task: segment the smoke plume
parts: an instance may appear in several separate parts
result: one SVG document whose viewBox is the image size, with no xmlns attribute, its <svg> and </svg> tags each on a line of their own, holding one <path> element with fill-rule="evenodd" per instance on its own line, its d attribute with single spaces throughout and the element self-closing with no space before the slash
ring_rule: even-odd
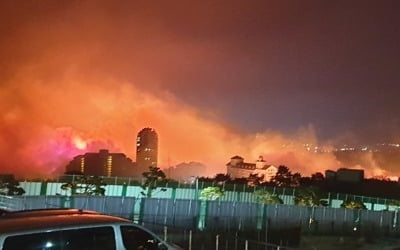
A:
<svg viewBox="0 0 400 250">
<path fill-rule="evenodd" d="M 121 152 L 135 160 L 136 133 L 145 127 L 155 128 L 159 136 L 159 161 L 162 168 L 173 166 L 183 162 L 201 162 L 207 169 L 204 175 L 212 175 L 226 172 L 225 165 L 233 155 L 241 155 L 247 162 L 254 162 L 261 154 L 269 164 L 284 165 L 305 175 L 327 169 L 337 169 L 340 165 L 333 154 L 316 154 L 304 150 L 304 143 L 319 144 L 312 126 L 301 128 L 291 134 L 284 134 L 268 129 L 255 134 L 243 131 L 224 118 L 221 106 L 212 108 L 192 103 L 201 103 L 211 80 L 218 74 L 222 87 L 226 87 L 226 96 L 215 96 L 209 91 L 207 98 L 218 99 L 222 102 L 227 97 L 239 92 L 247 86 L 231 86 L 227 83 L 237 76 L 226 66 L 236 59 L 231 52 L 239 49 L 233 44 L 224 45 L 212 39 L 192 39 L 207 32 L 203 22 L 217 23 L 210 37 L 224 37 L 229 40 L 241 40 L 226 33 L 227 23 L 214 14 L 210 19 L 190 19 L 198 12 L 205 14 L 209 6 L 176 7 L 174 12 L 165 11 L 166 6 L 149 6 L 145 3 L 127 1 L 120 5 L 99 1 L 5 1 L 0 4 L 0 121 L 0 172 L 13 173 L 20 177 L 50 176 L 62 173 L 66 164 L 76 155 L 105 148 L 113 152 Z M 243 69 L 253 69 L 252 63 L 243 63 Z M 227 18 L 236 18 L 236 13 L 227 13 Z M 185 18 L 189 19 L 191 27 L 185 27 Z M 239 110 L 236 119 L 242 119 Z M 253 13 L 249 10 L 244 10 L 248 15 Z M 244 32 L 247 27 L 238 27 Z M 249 74 L 250 80 L 257 77 Z"/>
</svg>

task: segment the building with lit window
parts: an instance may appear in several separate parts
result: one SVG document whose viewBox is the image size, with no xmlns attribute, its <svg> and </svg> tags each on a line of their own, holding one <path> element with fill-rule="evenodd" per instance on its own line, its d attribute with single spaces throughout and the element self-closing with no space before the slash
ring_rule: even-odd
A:
<svg viewBox="0 0 400 250">
<path fill-rule="evenodd" d="M 78 155 L 67 165 L 66 170 L 66 174 L 80 174 L 94 176 L 102 176 L 109 177 L 113 176 L 124 177 L 134 177 L 135 175 L 136 165 L 131 159 L 127 157 L 122 153 L 111 153 L 107 150 L 103 149 L 96 153 L 87 153 L 83 155 Z"/>
<path fill-rule="evenodd" d="M 247 178 L 251 175 L 256 175 L 259 177 L 261 177 L 263 182 L 267 182 L 271 180 L 276 174 L 278 170 L 278 168 L 272 165 L 268 165 L 265 161 L 261 155 L 255 163 L 248 163 L 244 162 L 244 158 L 239 156 L 235 156 L 226 164 L 227 168 L 227 173 L 232 179 L 243 178 Z"/>
<path fill-rule="evenodd" d="M 138 133 L 136 143 L 136 162 L 138 170 L 142 173 L 148 170 L 150 166 L 157 167 L 158 155 L 158 136 L 156 132 L 153 128 L 144 128 Z"/>
</svg>

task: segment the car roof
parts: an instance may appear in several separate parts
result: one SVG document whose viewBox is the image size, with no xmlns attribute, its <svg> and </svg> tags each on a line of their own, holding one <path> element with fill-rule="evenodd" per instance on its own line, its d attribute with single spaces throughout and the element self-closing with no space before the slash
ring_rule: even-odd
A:
<svg viewBox="0 0 400 250">
<path fill-rule="evenodd" d="M 93 213 L 70 213 L 68 214 L 60 214 L 41 216 L 19 216 L 15 217 L 9 216 L 4 216 L 0 217 L 0 234 L 25 231 L 44 230 L 42 229 L 50 230 L 64 228 L 71 228 L 76 227 L 108 225 L 121 224 L 132 224 L 132 222 L 126 219 L 118 217 Z"/>
<path fill-rule="evenodd" d="M 6 210 L 2 213 L 0 218 L 12 218 L 23 217 L 44 216 L 70 214 L 99 214 L 98 212 L 89 210 L 74 209 L 62 208 L 51 208 L 49 209 L 38 209 L 24 210 L 20 210 L 14 211 Z"/>
</svg>

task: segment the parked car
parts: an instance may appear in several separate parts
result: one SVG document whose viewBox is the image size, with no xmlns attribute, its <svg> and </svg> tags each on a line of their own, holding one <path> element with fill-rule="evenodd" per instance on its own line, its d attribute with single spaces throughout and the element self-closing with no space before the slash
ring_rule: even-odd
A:
<svg viewBox="0 0 400 250">
<path fill-rule="evenodd" d="M 177 250 L 182 248 L 171 243 L 165 241 L 149 230 L 124 218 L 100 214 L 96 212 L 73 209 L 43 209 L 41 210 L 34 210 L 11 212 L 5 212 L 0 217 L 0 249 L 5 250 L 29 249 L 68 250 L 119 250 L 123 249 L 132 250 Z"/>
</svg>

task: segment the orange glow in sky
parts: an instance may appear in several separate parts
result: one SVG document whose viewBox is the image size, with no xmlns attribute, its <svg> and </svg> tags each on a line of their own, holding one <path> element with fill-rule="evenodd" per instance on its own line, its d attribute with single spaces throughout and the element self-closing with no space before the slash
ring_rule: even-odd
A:
<svg viewBox="0 0 400 250">
<path fill-rule="evenodd" d="M 343 34 L 355 32 L 341 32 L 343 18 L 337 24 L 335 12 L 331 14 L 326 27 L 313 19 L 296 20 L 304 16 L 302 4 L 279 4 L 266 1 L 254 1 L 254 6 L 236 1 L 225 3 L 182 1 L 175 6 L 169 2 L 151 2 L 121 1 L 120 5 L 105 1 L 43 1 L 42 5 L 34 1 L 2 1 L 0 8 L 0 173 L 14 173 L 19 176 L 49 176 L 62 173 L 67 163 L 76 155 L 107 149 L 111 152 L 122 152 L 135 161 L 136 135 L 142 128 L 151 127 L 157 131 L 159 138 L 159 166 L 164 168 L 184 162 L 200 162 L 207 166 L 206 176 L 226 172 L 226 164 L 235 154 L 244 157 L 246 162 L 254 162 L 261 154 L 268 164 L 284 165 L 305 175 L 328 169 L 336 170 L 340 165 L 332 154 L 314 154 L 304 150 L 303 143 L 319 144 L 314 122 L 295 123 L 306 114 L 321 123 L 334 127 L 337 121 L 342 121 L 336 100 L 341 100 L 343 93 L 348 93 L 351 104 L 356 103 L 345 85 L 335 86 L 355 74 L 346 70 L 343 79 L 337 78 L 336 70 L 342 66 L 333 63 L 349 61 L 334 56 L 347 55 L 347 49 L 354 54 L 354 47 Z M 393 176 L 399 170 L 385 169 L 371 157 L 364 160 L 368 163 L 367 174 L 390 172 Z M 322 30 L 336 31 L 336 27 L 343 40 L 331 43 L 328 37 L 320 36 Z M 311 4 L 303 7 L 319 20 L 322 13 Z M 271 129 L 272 125 L 292 128 L 284 132 Z M 334 44 L 341 53 L 332 52 L 325 44 Z M 257 132 L 243 129 L 248 125 L 258 126 Z M 332 78 L 335 84 L 318 87 Z M 311 93 L 323 93 L 317 99 Z M 322 118 L 313 117 L 317 110 Z M 354 63 L 358 68 L 361 56 Z M 314 42 L 321 42 L 320 47 L 314 46 Z M 374 100 L 369 96 L 360 100 Z M 336 11 L 342 11 L 341 6 L 336 6 Z M 372 37 L 366 32 L 367 42 Z M 346 18 L 354 17 L 350 11 Z M 289 127 L 284 121 L 292 121 Z"/>
<path fill-rule="evenodd" d="M 75 145 L 77 149 L 82 150 L 86 149 L 87 148 L 87 144 L 86 141 L 85 141 L 78 137 L 74 137 L 73 139 L 74 145 Z"/>
<path fill-rule="evenodd" d="M 26 73 L 21 73 L 13 82 L 3 87 L 1 111 L 3 119 L 1 129 L 4 133 L 2 138 L 10 138 L 0 142 L 0 155 L 4 161 L 2 167 L 2 172 L 13 172 L 20 175 L 45 176 L 62 173 L 66 164 L 75 156 L 87 152 L 96 152 L 100 149 L 108 149 L 112 152 L 123 152 L 134 161 L 136 135 L 143 127 L 154 127 L 159 135 L 159 167 L 164 168 L 191 161 L 200 162 L 208 166 L 205 175 L 213 176 L 217 173 L 225 173 L 226 169 L 225 165 L 233 155 L 241 155 L 248 162 L 253 162 L 262 154 L 267 163 L 277 165 L 287 165 L 293 171 L 298 171 L 305 175 L 328 169 L 336 169 L 340 166 L 332 154 L 315 154 L 305 151 L 303 145 L 304 141 L 318 144 L 312 126 L 300 129 L 290 136 L 267 130 L 261 133 L 253 134 L 244 133 L 226 124 L 218 118 L 218 112 L 205 112 L 182 103 L 169 93 L 161 91 L 158 95 L 138 89 L 133 83 L 93 77 L 72 76 L 57 82 L 46 82 Z"/>
</svg>

